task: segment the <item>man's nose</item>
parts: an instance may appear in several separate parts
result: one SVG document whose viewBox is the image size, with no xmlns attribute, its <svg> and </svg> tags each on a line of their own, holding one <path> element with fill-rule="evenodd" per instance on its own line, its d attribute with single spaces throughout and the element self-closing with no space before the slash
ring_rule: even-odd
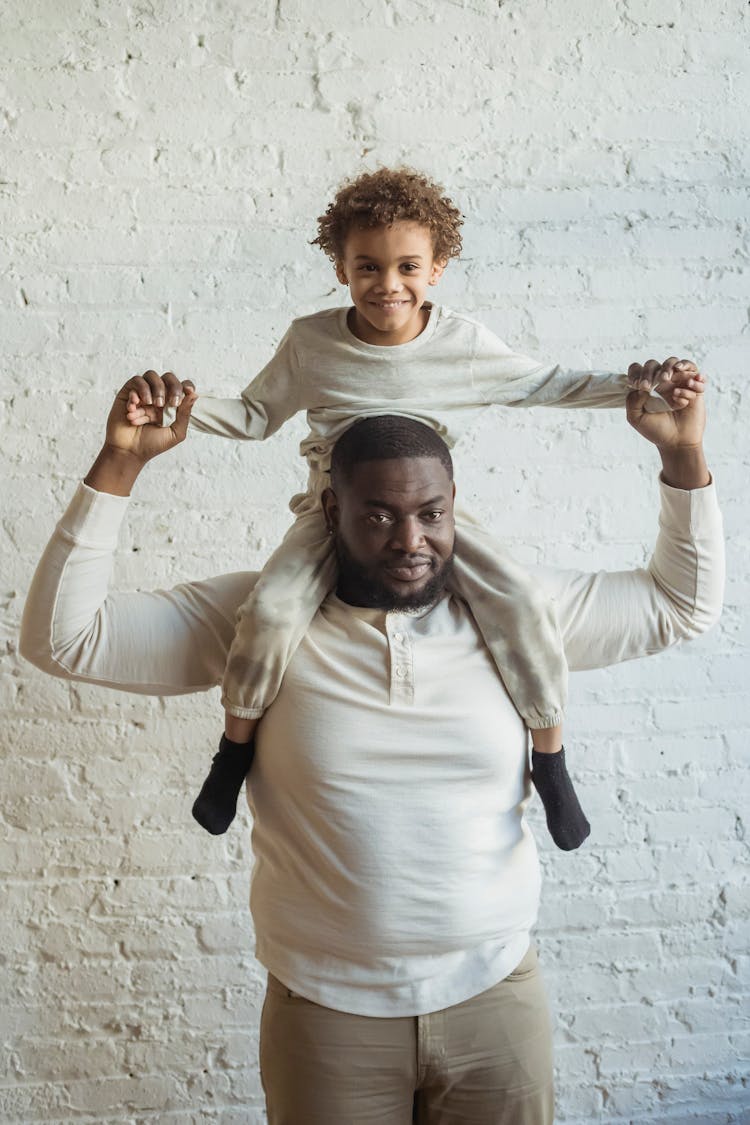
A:
<svg viewBox="0 0 750 1125">
<path fill-rule="evenodd" d="M 412 553 L 424 546 L 425 542 L 422 526 L 418 518 L 414 517 L 408 517 L 396 522 L 391 539 L 391 547 L 408 553 Z"/>
</svg>

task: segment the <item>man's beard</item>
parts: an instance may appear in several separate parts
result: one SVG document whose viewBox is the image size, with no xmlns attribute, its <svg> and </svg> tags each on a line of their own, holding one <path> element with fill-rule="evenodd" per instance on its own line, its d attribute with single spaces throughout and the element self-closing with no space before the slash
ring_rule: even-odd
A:
<svg viewBox="0 0 750 1125">
<path fill-rule="evenodd" d="M 427 582 L 416 591 L 400 595 L 386 585 L 380 578 L 376 567 L 369 567 L 356 561 L 339 535 L 336 535 L 335 548 L 339 571 L 339 591 L 345 594 L 345 599 L 349 604 L 386 610 L 408 610 L 424 608 L 434 604 L 443 593 L 453 570 L 454 555 L 443 561 L 433 555 L 431 562 L 433 573 Z"/>
</svg>

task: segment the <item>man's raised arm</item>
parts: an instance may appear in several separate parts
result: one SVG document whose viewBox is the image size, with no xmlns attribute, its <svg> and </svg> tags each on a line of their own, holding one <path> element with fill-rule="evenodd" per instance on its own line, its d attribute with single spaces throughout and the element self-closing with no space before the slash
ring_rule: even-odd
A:
<svg viewBox="0 0 750 1125">
<path fill-rule="evenodd" d="M 681 640 L 696 636 L 714 624 L 721 613 L 724 579 L 724 549 L 721 517 L 702 445 L 705 422 L 703 395 L 699 392 L 688 398 L 685 408 L 677 412 L 651 413 L 646 410 L 647 393 L 632 392 L 627 398 L 627 417 L 631 425 L 658 450 L 662 464 L 659 533 L 652 558 L 646 568 L 620 572 L 588 573 L 543 571 L 540 578 L 555 600 L 569 665 L 572 670 L 602 667 L 660 651 Z M 628 374 L 637 384 L 640 368 L 632 364 Z"/>
<path fill-rule="evenodd" d="M 195 393 L 192 384 L 181 384 L 171 372 L 163 376 L 150 372 L 127 383 L 118 394 L 109 415 L 104 445 L 57 527 L 36 570 L 23 615 L 20 643 L 21 655 L 51 675 L 147 694 L 180 694 L 209 688 L 220 682 L 234 631 L 236 610 L 248 594 L 254 577 L 248 574 L 236 574 L 151 593 L 109 593 L 109 583 L 120 525 L 127 509 L 130 490 L 148 461 L 184 441 Z M 137 424 L 128 423 L 128 411 L 135 399 L 150 398 L 145 419 Z M 171 428 L 161 426 L 161 412 L 166 405 L 177 406 L 177 415 Z"/>
</svg>

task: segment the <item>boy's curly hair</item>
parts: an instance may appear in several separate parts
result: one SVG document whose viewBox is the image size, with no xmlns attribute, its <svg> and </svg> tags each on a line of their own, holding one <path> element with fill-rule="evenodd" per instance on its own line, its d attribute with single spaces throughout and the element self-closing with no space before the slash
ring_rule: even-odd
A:
<svg viewBox="0 0 750 1125">
<path fill-rule="evenodd" d="M 415 170 L 405 167 L 393 169 L 383 167 L 371 173 L 364 173 L 342 185 L 324 214 L 318 218 L 318 237 L 311 243 L 319 246 L 334 263 L 342 261 L 346 237 L 353 227 L 367 229 L 379 226 L 388 226 L 398 221 L 418 223 L 431 231 L 435 259 L 446 261 L 460 255 L 462 244 L 460 230 L 463 220 L 461 213 L 443 193 L 442 187 Z"/>
</svg>

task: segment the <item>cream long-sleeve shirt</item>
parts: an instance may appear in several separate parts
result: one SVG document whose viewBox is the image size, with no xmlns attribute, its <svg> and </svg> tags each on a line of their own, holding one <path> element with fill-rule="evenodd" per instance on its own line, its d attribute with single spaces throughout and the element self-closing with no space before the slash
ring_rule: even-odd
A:
<svg viewBox="0 0 750 1125">
<path fill-rule="evenodd" d="M 464 604 L 448 596 L 431 609 L 411 615 L 351 607 L 330 595 L 290 663 L 280 694 L 262 720 L 249 787 L 255 856 L 251 900 L 259 960 L 290 988 L 328 1007 L 375 1016 L 416 1015 L 462 1001 L 504 978 L 523 957 L 537 913 L 540 876 L 535 846 L 522 814 L 530 794 L 525 732 Z M 178 694 L 206 689 L 220 683 L 237 613 L 256 577 L 240 572 L 151 593 L 109 592 L 113 554 L 128 501 L 81 486 L 50 541 L 33 580 L 22 624 L 21 653 L 51 675 L 147 694 Z M 714 487 L 687 492 L 661 485 L 660 532 L 649 567 L 614 574 L 543 570 L 537 576 L 555 602 L 570 669 L 595 668 L 653 653 L 706 630 L 719 615 L 723 584 L 723 543 Z"/>
<path fill-rule="evenodd" d="M 299 447 L 311 471 L 310 490 L 317 493 L 323 483 L 320 476 L 329 468 L 331 448 L 341 433 L 359 418 L 387 414 L 407 415 L 433 427 L 451 448 L 482 412 L 491 406 L 622 407 L 628 389 L 626 375 L 569 371 L 514 352 L 482 323 L 438 305 L 430 305 L 428 321 L 420 335 L 405 344 L 388 347 L 368 344 L 358 339 L 348 328 L 346 307 L 328 309 L 293 321 L 272 359 L 236 399 L 200 395 L 192 411 L 191 426 L 197 430 L 239 440 L 264 440 L 298 412 L 305 411 L 310 431 Z M 667 410 L 666 403 L 656 394 L 648 409 Z"/>
</svg>

